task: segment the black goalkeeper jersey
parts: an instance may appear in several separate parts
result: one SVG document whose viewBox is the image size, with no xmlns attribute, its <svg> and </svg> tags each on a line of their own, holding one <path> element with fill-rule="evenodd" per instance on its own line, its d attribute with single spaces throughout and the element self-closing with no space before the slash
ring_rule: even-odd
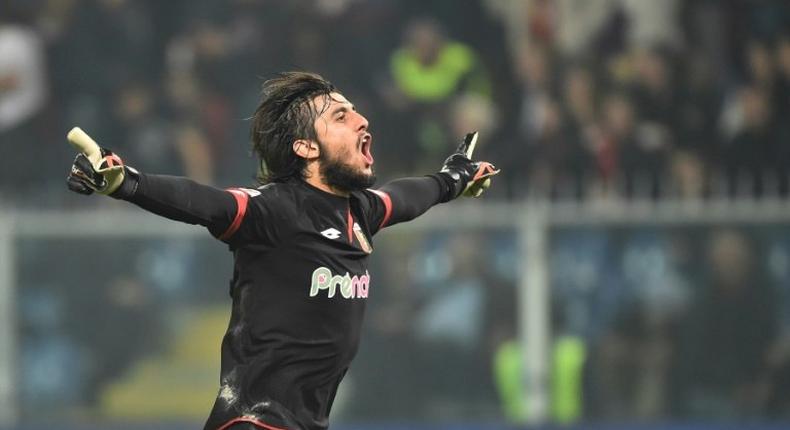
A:
<svg viewBox="0 0 790 430">
<path fill-rule="evenodd" d="M 204 430 L 225 430 L 236 423 L 245 422 L 264 429 L 327 429 L 330 410 L 339 385 L 357 351 L 366 301 L 375 294 L 377 286 L 368 270 L 368 259 L 372 249 L 372 238 L 381 228 L 415 218 L 437 203 L 449 200 L 454 190 L 451 180 L 443 174 L 394 180 L 378 189 L 354 192 L 347 198 L 324 192 L 300 180 L 271 184 L 259 188 L 221 190 L 178 177 L 141 174 L 130 170 L 129 176 L 135 180 L 132 193 L 124 198 L 151 212 L 176 220 L 206 226 L 213 235 L 228 244 L 234 255 L 234 266 L 230 292 L 233 304 L 229 326 L 223 340 L 220 389 Z"/>
<path fill-rule="evenodd" d="M 257 190 L 231 189 L 238 202 L 238 212 L 229 230 L 223 233 L 234 255 L 234 269 L 231 290 L 233 305 L 229 327 L 222 343 L 221 389 L 205 429 L 214 430 L 234 420 L 251 418 L 275 427 L 321 429 L 328 427 L 328 416 L 339 384 L 357 350 L 366 301 L 375 287 L 367 268 L 373 235 L 386 223 L 391 212 L 391 201 L 385 193 L 371 191 L 355 192 L 348 198 L 329 194 L 300 181 L 284 184 L 271 184 Z"/>
</svg>

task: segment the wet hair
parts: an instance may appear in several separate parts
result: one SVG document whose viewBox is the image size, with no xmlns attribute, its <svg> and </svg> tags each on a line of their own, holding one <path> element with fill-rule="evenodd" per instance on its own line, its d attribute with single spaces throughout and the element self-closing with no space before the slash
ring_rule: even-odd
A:
<svg viewBox="0 0 790 430">
<path fill-rule="evenodd" d="M 318 96 L 330 97 L 330 93 L 337 91 L 336 87 L 318 74 L 303 72 L 284 72 L 263 83 L 261 101 L 252 118 L 251 133 L 252 150 L 259 159 L 260 167 L 257 177 L 260 183 L 284 182 L 297 178 L 305 178 L 306 160 L 293 152 L 293 142 L 299 139 L 318 140 L 314 124 L 315 119 L 323 112 L 317 112 L 312 100 Z M 328 108 L 329 103 L 324 103 L 324 109 Z"/>
</svg>

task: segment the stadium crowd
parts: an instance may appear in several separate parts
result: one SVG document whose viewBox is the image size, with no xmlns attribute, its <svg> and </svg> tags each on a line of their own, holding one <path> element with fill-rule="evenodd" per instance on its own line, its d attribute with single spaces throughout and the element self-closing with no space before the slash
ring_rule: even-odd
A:
<svg viewBox="0 0 790 430">
<path fill-rule="evenodd" d="M 621 0 L 574 1 L 557 0 L 449 2 L 332 0 L 236 0 L 221 3 L 209 1 L 38 0 L 6 2 L 0 29 L 0 149 L 4 165 L 0 187 L 4 202 L 33 205 L 69 205 L 60 183 L 69 149 L 63 143 L 63 132 L 76 123 L 142 170 L 185 175 L 222 186 L 250 183 L 256 166 L 249 156 L 247 119 L 255 105 L 261 80 L 283 70 L 304 69 L 322 73 L 342 89 L 370 117 L 380 178 L 433 171 L 467 129 L 481 129 L 485 144 L 480 150 L 503 168 L 504 176 L 492 194 L 501 199 L 519 199 L 530 195 L 570 198 L 612 196 L 660 198 L 787 194 L 788 116 L 790 101 L 790 37 L 787 32 L 790 6 L 783 2 L 693 1 L 640 2 Z"/>
</svg>

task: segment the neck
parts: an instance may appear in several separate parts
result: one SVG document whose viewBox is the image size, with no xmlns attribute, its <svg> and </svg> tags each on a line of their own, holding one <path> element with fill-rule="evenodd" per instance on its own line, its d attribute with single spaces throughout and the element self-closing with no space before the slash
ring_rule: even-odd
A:
<svg viewBox="0 0 790 430">
<path fill-rule="evenodd" d="M 322 179 L 319 173 L 317 168 L 313 169 L 308 168 L 308 176 L 304 179 L 308 184 L 325 192 L 343 197 L 349 197 L 350 193 L 348 191 L 340 190 L 325 183 Z"/>
</svg>

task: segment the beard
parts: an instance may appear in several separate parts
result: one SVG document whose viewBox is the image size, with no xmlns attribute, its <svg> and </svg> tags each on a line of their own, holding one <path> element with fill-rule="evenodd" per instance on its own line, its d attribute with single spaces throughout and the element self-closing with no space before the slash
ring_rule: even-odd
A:
<svg viewBox="0 0 790 430">
<path fill-rule="evenodd" d="M 342 159 L 325 156 L 326 152 L 321 152 L 320 161 L 319 174 L 327 185 L 338 190 L 347 192 L 360 191 L 370 187 L 376 182 L 376 178 L 375 174 L 368 174 L 358 171 L 350 165 L 342 161 Z"/>
</svg>

